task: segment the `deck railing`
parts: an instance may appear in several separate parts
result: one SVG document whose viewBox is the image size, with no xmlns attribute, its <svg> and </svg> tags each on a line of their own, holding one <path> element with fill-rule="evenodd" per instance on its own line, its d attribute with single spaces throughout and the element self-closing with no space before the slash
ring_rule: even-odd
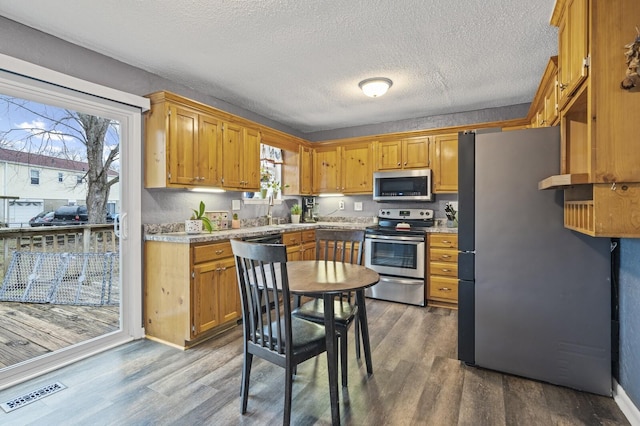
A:
<svg viewBox="0 0 640 426">
<path fill-rule="evenodd" d="M 119 239 L 112 224 L 85 224 L 87 225 L 64 226 L 54 226 L 27 228 L 0 228 L 0 245 L 2 249 L 2 255 L 0 255 L 0 283 L 4 277 L 14 251 L 23 251 L 57 253 L 102 253 L 119 251 Z"/>
</svg>

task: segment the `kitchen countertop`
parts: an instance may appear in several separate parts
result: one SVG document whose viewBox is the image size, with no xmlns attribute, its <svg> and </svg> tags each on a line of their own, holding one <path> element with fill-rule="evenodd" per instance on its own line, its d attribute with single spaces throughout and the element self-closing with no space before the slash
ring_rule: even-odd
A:
<svg viewBox="0 0 640 426">
<path fill-rule="evenodd" d="M 188 234 L 184 232 L 155 233 L 147 233 L 143 236 L 145 241 L 156 241 L 180 243 L 195 243 L 212 242 L 226 240 L 234 238 L 243 238 L 263 235 L 273 233 L 279 233 L 323 228 L 324 229 L 363 229 L 373 224 L 371 223 L 331 222 L 318 222 L 316 223 L 286 224 L 252 227 L 215 231 L 211 233 L 205 232 L 198 234 Z M 457 233 L 459 229 L 440 226 L 435 226 L 428 229 L 426 233 Z"/>
</svg>

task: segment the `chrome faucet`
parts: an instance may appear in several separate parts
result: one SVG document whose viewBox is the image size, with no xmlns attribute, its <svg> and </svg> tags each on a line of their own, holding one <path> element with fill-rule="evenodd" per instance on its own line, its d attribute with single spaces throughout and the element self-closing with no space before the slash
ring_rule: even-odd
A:
<svg viewBox="0 0 640 426">
<path fill-rule="evenodd" d="M 269 200 L 267 214 L 268 225 L 273 225 L 272 208 L 274 206 L 273 195 L 269 196 Z"/>
</svg>

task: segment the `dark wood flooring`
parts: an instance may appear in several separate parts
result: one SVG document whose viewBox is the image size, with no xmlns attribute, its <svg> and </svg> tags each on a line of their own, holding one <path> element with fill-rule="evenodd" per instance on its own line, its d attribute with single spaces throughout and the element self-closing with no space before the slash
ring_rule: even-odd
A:
<svg viewBox="0 0 640 426">
<path fill-rule="evenodd" d="M 356 361 L 352 343 L 350 348 L 349 387 L 342 389 L 340 405 L 342 425 L 623 425 L 628 423 L 612 398 L 598 396 L 495 372 L 465 366 L 456 360 L 457 313 L 439 308 L 422 308 L 371 300 L 367 300 L 375 374 L 367 378 L 365 366 Z M 0 410 L 0 424 L 39 425 L 269 425 L 282 423 L 284 370 L 262 360 L 254 360 L 247 415 L 240 415 L 240 375 L 242 360 L 241 328 L 237 327 L 227 333 L 187 351 L 181 351 L 146 339 L 133 342 L 0 392 L 0 403 L 50 383 L 60 381 L 68 388 L 7 414 Z M 329 425 L 331 420 L 326 371 L 326 357 L 301 364 L 294 382 L 292 420 L 293 425 Z"/>
</svg>

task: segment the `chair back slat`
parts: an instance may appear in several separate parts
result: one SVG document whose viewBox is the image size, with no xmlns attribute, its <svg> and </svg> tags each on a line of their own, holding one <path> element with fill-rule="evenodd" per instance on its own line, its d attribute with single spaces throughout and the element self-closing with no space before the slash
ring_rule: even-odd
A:
<svg viewBox="0 0 640 426">
<path fill-rule="evenodd" d="M 316 231 L 316 259 L 321 260 L 331 260 L 362 265 L 364 240 L 365 230 L 347 230 L 325 229 L 320 229 Z"/>
<path fill-rule="evenodd" d="M 285 355 L 287 348 L 286 342 L 291 342 L 291 307 L 286 264 L 287 259 L 286 246 L 278 244 L 260 244 L 231 240 L 232 248 L 236 264 L 239 289 L 241 295 L 245 340 L 281 355 Z M 280 294 L 282 299 L 280 303 Z"/>
</svg>

